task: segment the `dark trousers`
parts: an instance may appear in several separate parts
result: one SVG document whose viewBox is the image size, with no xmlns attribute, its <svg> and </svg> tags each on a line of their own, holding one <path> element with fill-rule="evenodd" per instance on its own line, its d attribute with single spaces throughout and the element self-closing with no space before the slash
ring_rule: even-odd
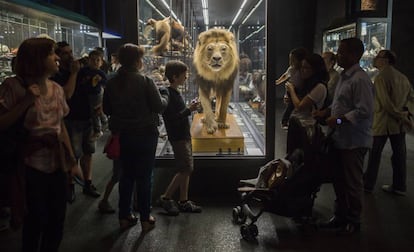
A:
<svg viewBox="0 0 414 252">
<path fill-rule="evenodd" d="M 351 150 L 345 149 L 335 150 L 337 157 L 337 165 L 334 166 L 333 180 L 333 184 L 336 196 L 336 202 L 335 215 L 338 220 L 354 223 L 360 223 L 360 217 L 362 209 L 362 203 L 363 181 L 362 183 L 364 157 L 367 151 L 367 148 L 356 148 Z"/>
<path fill-rule="evenodd" d="M 367 169 L 364 174 L 364 185 L 366 189 L 372 190 L 375 186 L 379 169 L 381 158 L 382 153 L 385 143 L 389 137 L 392 150 L 391 160 L 393 172 L 393 180 L 392 184 L 393 188 L 397 190 L 406 191 L 406 155 L 407 157 L 406 148 L 405 133 L 398 134 L 379 136 L 374 136 L 373 141 L 373 145 L 369 155 L 369 159 Z"/>
<path fill-rule="evenodd" d="M 24 252 L 29 251 L 36 251 L 47 252 L 58 251 L 59 246 L 63 236 L 63 232 L 66 209 L 66 202 L 67 180 L 66 175 L 63 171 L 58 171 L 51 174 L 41 172 L 32 168 L 27 167 L 25 176 L 26 182 L 26 192 L 27 214 L 24 219 L 22 244 Z"/>
<path fill-rule="evenodd" d="M 120 157 L 122 168 L 119 185 L 119 219 L 126 218 L 132 213 L 132 207 L 131 202 L 134 188 L 134 184 L 136 184 L 137 192 L 137 203 L 141 221 L 148 221 L 150 214 L 152 183 L 152 174 L 155 163 L 155 155 L 158 138 L 158 134 L 154 133 L 146 135 L 142 135 L 121 133 L 120 137 L 121 157 Z"/>
</svg>

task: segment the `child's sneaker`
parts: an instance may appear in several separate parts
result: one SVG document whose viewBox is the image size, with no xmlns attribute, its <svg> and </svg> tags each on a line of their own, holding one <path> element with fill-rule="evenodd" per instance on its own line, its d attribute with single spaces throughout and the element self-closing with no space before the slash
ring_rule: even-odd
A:
<svg viewBox="0 0 414 252">
<path fill-rule="evenodd" d="M 193 202 L 189 200 L 186 201 L 182 202 L 180 201 L 178 202 L 179 208 L 181 212 L 199 213 L 203 212 L 201 207 L 197 205 Z"/>
<path fill-rule="evenodd" d="M 103 136 L 103 132 L 101 131 L 96 131 L 98 132 L 94 132 L 91 137 L 92 142 L 93 141 L 97 141 L 96 140 Z"/>
<path fill-rule="evenodd" d="M 166 211 L 168 215 L 173 216 L 177 216 L 179 213 L 180 212 L 178 208 L 177 204 L 174 200 L 165 198 L 164 197 L 160 197 L 159 202 L 161 207 Z"/>
</svg>

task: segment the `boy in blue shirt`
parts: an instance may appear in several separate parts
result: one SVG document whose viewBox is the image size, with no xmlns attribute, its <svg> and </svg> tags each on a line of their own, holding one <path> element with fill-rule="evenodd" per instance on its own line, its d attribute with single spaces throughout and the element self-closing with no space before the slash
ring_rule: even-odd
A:
<svg viewBox="0 0 414 252">
<path fill-rule="evenodd" d="M 106 83 L 107 78 L 105 73 L 100 69 L 103 63 L 103 55 L 99 50 L 94 50 L 89 53 L 88 60 L 88 65 L 80 70 L 78 74 L 78 79 L 83 86 L 88 89 L 89 98 L 89 104 L 91 111 L 91 118 L 93 130 L 92 139 L 95 140 L 103 135 L 103 130 L 106 128 L 108 120 L 106 116 L 102 110 L 102 103 L 104 87 Z"/>
<path fill-rule="evenodd" d="M 171 143 L 178 171 L 171 181 L 164 194 L 160 198 L 160 205 L 166 210 L 169 215 L 175 216 L 182 212 L 191 212 L 199 213 L 203 209 L 188 199 L 188 193 L 190 176 L 193 170 L 193 163 L 190 126 L 188 116 L 199 107 L 199 102 L 193 102 L 187 107 L 178 89 L 179 86 L 183 85 L 187 78 L 187 65 L 180 61 L 173 60 L 166 63 L 165 75 L 168 79 L 170 84 L 168 88 L 170 96 L 168 105 L 163 114 L 163 118 L 170 143 Z M 178 188 L 180 192 L 179 200 L 177 203 L 171 198 Z"/>
</svg>

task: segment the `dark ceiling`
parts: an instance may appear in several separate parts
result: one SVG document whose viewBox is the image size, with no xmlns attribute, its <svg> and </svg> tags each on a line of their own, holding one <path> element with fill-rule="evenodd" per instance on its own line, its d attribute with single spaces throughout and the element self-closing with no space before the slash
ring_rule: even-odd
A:
<svg viewBox="0 0 414 252">
<path fill-rule="evenodd" d="M 224 26 L 226 29 L 230 26 L 240 7 L 243 1 L 244 0 L 207 0 L 208 3 L 210 27 L 217 26 Z M 181 18 L 179 13 L 187 13 L 192 10 L 197 26 L 204 27 L 204 23 L 201 0 L 165 0 L 165 2 L 172 6 L 172 10 Z M 263 25 L 265 22 L 265 0 L 263 0 L 244 25 Z M 242 11 L 233 27 L 237 28 L 249 13 L 261 0 L 247 0 L 247 1 Z M 167 10 L 161 0 L 150 0 L 155 6 L 161 10 Z M 182 7 L 186 6 L 186 8 Z M 143 1 L 147 0 L 140 0 Z"/>
<path fill-rule="evenodd" d="M 226 28 L 230 25 L 241 5 L 244 0 L 208 0 L 210 26 L 225 26 Z M 246 22 L 245 25 L 259 25 L 264 24 L 265 20 L 264 10 L 265 2 L 266 1 L 262 1 L 259 6 L 250 17 Z M 236 22 L 236 26 L 241 23 L 248 14 L 253 7 L 260 1 L 258 0 L 248 0 L 245 5 L 243 9 Z M 203 18 L 201 10 L 201 0 L 191 0 L 194 7 L 194 12 L 198 23 L 203 25 Z"/>
</svg>

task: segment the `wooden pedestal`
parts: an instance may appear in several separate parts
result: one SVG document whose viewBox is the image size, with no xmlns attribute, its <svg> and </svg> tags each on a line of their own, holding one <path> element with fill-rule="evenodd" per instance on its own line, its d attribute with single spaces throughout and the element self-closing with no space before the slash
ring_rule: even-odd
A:
<svg viewBox="0 0 414 252">
<path fill-rule="evenodd" d="M 244 138 L 242 133 L 233 115 L 231 114 L 227 114 L 227 123 L 231 126 L 227 129 L 219 129 L 213 134 L 208 134 L 206 128 L 201 120 L 205 116 L 201 113 L 194 115 L 193 121 L 191 126 L 192 144 L 192 149 L 194 153 L 201 152 L 213 152 L 220 153 L 220 148 L 222 153 L 230 153 L 228 152 L 237 153 L 237 152 L 244 153 Z"/>
</svg>

